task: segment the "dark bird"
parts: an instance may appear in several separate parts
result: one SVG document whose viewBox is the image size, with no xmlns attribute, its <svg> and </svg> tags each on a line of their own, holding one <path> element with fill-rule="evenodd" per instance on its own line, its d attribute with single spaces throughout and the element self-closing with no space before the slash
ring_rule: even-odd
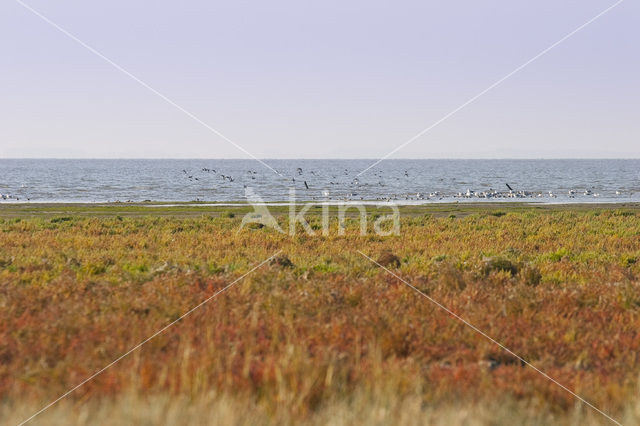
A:
<svg viewBox="0 0 640 426">
<path fill-rule="evenodd" d="M 513 191 L 512 187 L 507 183 L 506 184 L 507 188 L 512 191 Z"/>
<path fill-rule="evenodd" d="M 306 181 L 304 181 L 304 186 L 305 184 L 306 189 L 309 189 L 309 187 Z"/>
</svg>

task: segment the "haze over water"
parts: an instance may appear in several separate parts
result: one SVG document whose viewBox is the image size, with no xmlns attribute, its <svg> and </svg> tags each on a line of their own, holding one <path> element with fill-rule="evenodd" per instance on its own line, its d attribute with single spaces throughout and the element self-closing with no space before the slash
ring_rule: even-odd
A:
<svg viewBox="0 0 640 426">
<path fill-rule="evenodd" d="M 401 203 L 419 203 L 465 201 L 508 201 L 580 203 L 640 201 L 640 160 L 386 160 L 359 176 L 375 160 L 264 160 L 285 177 L 283 178 L 254 160 L 170 160 L 0 159 L 0 194 L 12 196 L 0 202 L 54 202 L 181 201 L 246 202 L 246 187 L 250 188 L 266 202 L 287 201 L 292 187 L 298 200 L 391 200 Z"/>
</svg>

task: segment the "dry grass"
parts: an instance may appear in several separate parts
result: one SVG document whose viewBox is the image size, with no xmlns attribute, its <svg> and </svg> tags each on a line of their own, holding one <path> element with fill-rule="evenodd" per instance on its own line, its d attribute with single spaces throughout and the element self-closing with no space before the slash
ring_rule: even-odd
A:
<svg viewBox="0 0 640 426">
<path fill-rule="evenodd" d="M 355 252 L 356 248 L 375 257 L 390 252 L 400 260 L 397 273 L 614 417 L 638 420 L 636 402 L 640 341 L 640 220 L 634 211 L 571 211 L 537 212 L 531 210 L 501 215 L 477 213 L 461 218 L 433 218 L 416 214 L 403 220 L 400 237 L 360 236 L 357 222 L 349 222 L 347 236 L 284 236 L 268 228 L 237 231 L 241 217 L 74 217 L 0 219 L 0 393 L 7 418 L 19 422 L 142 340 L 280 249 L 293 264 L 269 263 L 71 395 L 67 400 L 35 419 L 44 424 L 118 424 L 125 423 L 152 424 L 209 423 L 214 416 L 222 422 L 395 423 L 450 422 L 465 424 L 603 421 L 584 406 L 577 408 L 573 397 L 452 318 Z"/>
<path fill-rule="evenodd" d="M 421 395 L 371 394 L 365 395 L 358 393 L 347 399 L 324 403 L 308 416 L 302 419 L 289 411 L 284 402 L 275 412 L 257 404 L 253 398 L 217 394 L 212 393 L 193 399 L 182 396 L 156 395 L 143 397 L 129 394 L 113 399 L 105 398 L 78 403 L 65 401 L 53 407 L 44 415 L 33 420 L 33 425 L 62 426 L 114 425 L 138 425 L 183 426 L 219 424 L 248 425 L 301 424 L 312 425 L 398 425 L 415 426 L 427 424 L 439 426 L 461 425 L 474 426 L 503 424 L 538 425 L 558 424 L 565 425 L 599 425 L 608 423 L 605 418 L 578 406 L 560 414 L 511 400 L 486 400 L 466 403 L 455 401 L 435 406 L 425 403 Z M 21 404 L 17 406 L 6 405 L 0 408 L 0 417 L 8 424 L 17 424 L 42 407 L 35 405 Z M 618 418 L 625 424 L 637 424 L 640 420 L 640 405 L 631 405 Z"/>
</svg>

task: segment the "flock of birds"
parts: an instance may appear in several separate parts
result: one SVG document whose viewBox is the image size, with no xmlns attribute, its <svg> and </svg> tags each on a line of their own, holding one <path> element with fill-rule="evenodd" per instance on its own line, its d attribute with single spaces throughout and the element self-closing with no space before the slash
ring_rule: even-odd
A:
<svg viewBox="0 0 640 426">
<path fill-rule="evenodd" d="M 415 202 L 433 200 L 480 199 L 484 200 L 497 199 L 526 199 L 557 198 L 559 194 L 552 191 L 543 192 L 539 191 L 516 190 L 507 182 L 505 190 L 501 191 L 490 188 L 488 190 L 476 191 L 469 189 L 464 192 L 444 193 L 440 191 L 396 194 L 380 194 L 388 191 L 380 189 L 387 186 L 395 188 L 404 188 L 408 186 L 405 182 L 409 179 L 409 171 L 405 169 L 403 177 L 401 172 L 393 176 L 385 176 L 382 171 L 372 171 L 374 179 L 361 183 L 357 175 L 353 178 L 349 177 L 351 172 L 347 169 L 342 172 L 334 172 L 328 177 L 324 177 L 312 170 L 305 173 L 301 167 L 297 167 L 288 179 L 283 173 L 277 171 L 284 187 L 304 187 L 305 192 L 309 191 L 304 198 L 315 200 L 355 201 L 360 200 L 384 201 L 388 202 L 402 200 Z M 263 182 L 256 170 L 247 170 L 239 175 L 234 176 L 222 173 L 212 168 L 203 167 L 196 173 L 183 169 L 182 176 L 193 184 L 198 183 L 203 189 L 207 188 L 211 189 L 212 178 L 219 179 L 228 187 L 242 184 L 244 188 Z M 600 197 L 601 194 L 593 188 L 581 190 L 571 189 L 566 193 L 566 198 L 573 199 L 579 197 Z M 0 200 L 10 200 L 21 201 L 19 196 L 0 193 Z M 624 194 L 618 189 L 614 194 L 619 196 Z M 310 184 L 306 179 L 313 179 L 314 184 Z M 238 198 L 242 198 L 244 193 L 238 193 Z M 401 181 L 395 185 L 389 181 Z M 202 201 L 199 197 L 193 201 Z M 23 200 L 30 201 L 26 196 Z M 336 188 L 330 192 L 329 188 Z"/>
<path fill-rule="evenodd" d="M 483 198 L 487 199 L 492 198 L 543 198 L 541 197 L 557 198 L 558 195 L 552 191 L 547 191 L 549 193 L 524 191 L 524 190 L 515 191 L 507 184 L 509 191 L 507 192 L 501 192 L 493 190 L 477 192 L 469 190 L 465 193 L 458 192 L 454 197 L 459 198 Z M 600 197 L 600 193 L 591 191 L 590 189 L 585 189 L 582 195 L 592 197 Z M 578 191 L 574 189 L 570 189 L 567 194 L 568 198 L 575 198 L 579 195 Z M 622 191 L 615 191 L 615 195 L 621 195 Z"/>
<path fill-rule="evenodd" d="M 21 197 L 10 194 L 5 193 L 5 194 L 0 193 L 0 200 L 11 200 L 20 201 L 20 198 Z M 31 199 L 27 198 L 25 199 L 28 201 Z"/>
<path fill-rule="evenodd" d="M 370 197 L 380 190 L 373 191 L 366 188 L 391 186 L 384 181 L 394 180 L 398 181 L 409 178 L 409 171 L 405 170 L 403 175 L 391 176 L 384 176 L 382 171 L 373 172 L 376 183 L 367 182 L 361 183 L 358 177 L 344 179 L 344 175 L 349 177 L 350 171 L 345 168 L 343 173 L 331 174 L 329 179 L 322 179 L 321 175 L 312 170 L 305 174 L 301 167 L 297 167 L 294 174 L 287 178 L 281 172 L 276 171 L 282 178 L 284 185 L 298 187 L 313 191 L 308 198 L 316 200 L 352 201 L 356 200 L 395 201 L 419 201 L 455 199 L 480 199 L 484 200 L 497 199 L 525 199 L 558 198 L 558 193 L 551 191 L 544 192 L 540 191 L 515 190 L 509 183 L 505 184 L 507 190 L 501 191 L 491 188 L 487 190 L 477 191 L 469 189 L 465 192 L 444 193 L 440 191 L 398 194 Z M 238 186 L 241 182 L 245 189 L 252 184 L 241 176 L 233 176 L 220 173 L 215 169 L 207 168 L 202 168 L 200 172 L 219 176 L 224 182 L 233 183 L 238 179 Z M 596 198 L 602 195 L 593 188 L 583 190 L 571 189 L 567 191 L 566 198 L 573 199 L 579 197 L 587 197 Z M 203 180 L 185 169 L 182 173 L 188 180 L 194 182 Z M 253 181 L 259 179 L 257 170 L 246 170 L 248 180 Z M 316 184 L 312 186 L 304 177 L 315 180 Z M 617 190 L 614 195 L 623 195 L 623 191 Z M 329 188 L 338 186 L 333 194 Z M 366 198 L 360 192 L 365 192 L 370 196 Z M 197 201 L 201 201 L 198 197 Z"/>
</svg>

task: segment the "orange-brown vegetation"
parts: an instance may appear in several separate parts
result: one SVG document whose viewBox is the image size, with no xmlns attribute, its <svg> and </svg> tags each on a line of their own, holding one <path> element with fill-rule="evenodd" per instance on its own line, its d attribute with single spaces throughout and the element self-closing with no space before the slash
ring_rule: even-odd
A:
<svg viewBox="0 0 640 426">
<path fill-rule="evenodd" d="M 348 219 L 347 235 L 285 236 L 267 227 L 237 231 L 241 217 L 70 217 L 0 219 L 0 396 L 4 409 L 30 416 L 25 406 L 36 409 L 67 391 L 279 250 L 281 254 L 80 388 L 55 407 L 32 420 L 45 425 L 64 409 L 76 413 L 90 406 L 99 421 L 100 405 L 109 406 L 130 395 L 184 408 L 212 400 L 205 413 L 229 411 L 229 421 L 243 422 L 243 411 L 218 407 L 222 400 L 265 422 L 331 422 L 329 406 L 338 413 L 363 412 L 361 420 L 377 421 L 377 408 L 386 407 L 386 421 L 400 420 L 392 414 L 408 403 L 413 411 L 406 423 L 450 414 L 453 422 L 462 415 L 458 407 L 475 407 L 479 415 L 466 417 L 487 422 L 510 406 L 521 418 L 547 422 L 575 414 L 577 399 L 454 318 L 355 251 L 360 250 L 375 259 L 386 256 L 394 272 L 613 417 L 627 418 L 637 395 L 640 354 L 640 216 L 618 211 L 575 211 L 537 212 L 533 210 L 497 216 L 477 212 L 462 218 L 436 218 L 420 215 L 403 218 L 400 236 L 359 235 L 359 224 Z M 580 412 L 597 421 L 607 420 L 583 405 Z M 141 413 L 152 409 L 141 403 Z"/>
</svg>

